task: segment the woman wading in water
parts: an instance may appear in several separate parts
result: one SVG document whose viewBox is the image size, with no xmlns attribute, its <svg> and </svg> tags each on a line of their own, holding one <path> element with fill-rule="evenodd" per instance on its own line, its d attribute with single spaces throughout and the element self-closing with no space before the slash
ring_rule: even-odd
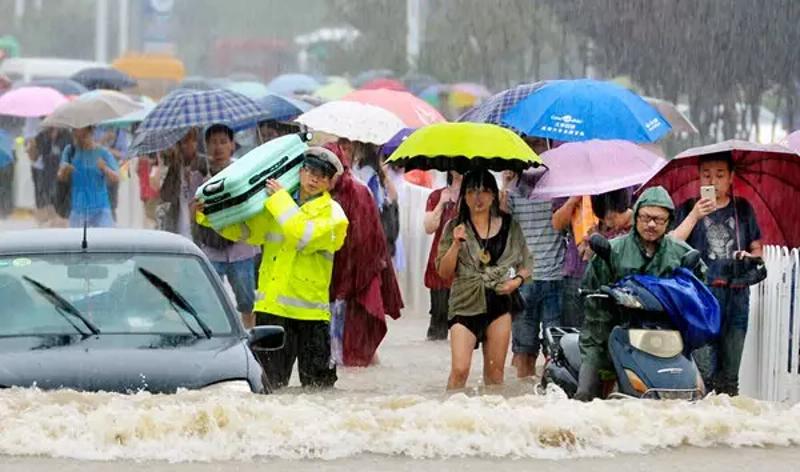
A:
<svg viewBox="0 0 800 472">
<path fill-rule="evenodd" d="M 486 170 L 474 170 L 465 175 L 461 187 L 458 217 L 450 222 L 444 230 L 438 247 L 437 270 L 442 279 L 453 279 L 449 302 L 448 324 L 450 328 L 451 350 L 451 370 L 448 382 L 448 390 L 464 388 L 469 374 L 473 351 L 479 344 L 483 345 L 484 385 L 499 385 L 503 383 L 505 362 L 511 333 L 511 313 L 521 309 L 518 289 L 531 274 L 532 260 L 521 229 L 517 222 L 499 210 L 499 190 L 494 176 Z"/>
</svg>

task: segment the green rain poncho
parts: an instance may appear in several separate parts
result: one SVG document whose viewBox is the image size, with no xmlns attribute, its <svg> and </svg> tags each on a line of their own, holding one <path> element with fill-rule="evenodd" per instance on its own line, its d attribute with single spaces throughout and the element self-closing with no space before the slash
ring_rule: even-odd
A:
<svg viewBox="0 0 800 472">
<path fill-rule="evenodd" d="M 645 190 L 634 206 L 633 216 L 634 222 L 633 229 L 629 234 L 611 240 L 611 268 L 595 255 L 587 268 L 582 285 L 584 289 L 595 290 L 604 285 L 611 285 L 625 276 L 636 274 L 645 274 L 663 277 L 671 275 L 674 270 L 680 266 L 682 255 L 691 250 L 690 246 L 667 235 L 662 238 L 656 251 L 651 258 L 647 256 L 636 228 L 636 218 L 641 207 L 651 206 L 662 207 L 670 211 L 670 219 L 674 218 L 674 204 L 667 191 L 662 186 Z M 585 301 L 586 315 L 580 337 L 580 345 L 583 362 L 591 364 L 602 370 L 612 370 L 608 352 L 608 338 L 613 327 L 623 322 L 615 310 L 609 310 L 607 300 L 590 298 Z M 705 266 L 701 263 L 695 272 L 698 277 L 704 281 Z"/>
</svg>

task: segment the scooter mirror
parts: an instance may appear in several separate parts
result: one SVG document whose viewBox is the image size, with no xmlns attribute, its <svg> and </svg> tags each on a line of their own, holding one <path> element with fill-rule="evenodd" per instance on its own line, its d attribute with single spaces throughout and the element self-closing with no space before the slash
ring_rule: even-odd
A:
<svg viewBox="0 0 800 472">
<path fill-rule="evenodd" d="M 611 247 L 608 239 L 601 235 L 596 233 L 590 237 L 589 242 L 590 247 L 595 254 L 601 259 L 607 263 L 610 263 L 611 251 Z"/>
<path fill-rule="evenodd" d="M 694 270 L 699 264 L 701 260 L 701 255 L 699 251 L 693 249 L 685 253 L 681 258 L 681 267 L 691 270 Z"/>
</svg>

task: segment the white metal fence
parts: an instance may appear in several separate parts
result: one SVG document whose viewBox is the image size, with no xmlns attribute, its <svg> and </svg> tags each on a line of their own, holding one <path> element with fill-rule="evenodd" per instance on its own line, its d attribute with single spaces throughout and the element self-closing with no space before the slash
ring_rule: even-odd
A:
<svg viewBox="0 0 800 472">
<path fill-rule="evenodd" d="M 751 290 L 751 300 L 748 332 L 740 372 L 740 387 L 742 393 L 762 400 L 800 402 L 800 250 L 781 247 L 767 246 L 764 250 L 764 259 L 769 273 L 766 280 Z"/>
</svg>

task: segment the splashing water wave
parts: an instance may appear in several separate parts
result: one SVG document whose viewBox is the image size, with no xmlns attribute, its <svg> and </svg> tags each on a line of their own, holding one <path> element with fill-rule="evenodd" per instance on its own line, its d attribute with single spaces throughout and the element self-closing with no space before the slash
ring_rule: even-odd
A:
<svg viewBox="0 0 800 472">
<path fill-rule="evenodd" d="M 89 460 L 163 460 L 172 462 L 195 461 L 250 460 L 265 456 L 289 459 L 334 459 L 366 454 L 401 455 L 417 458 L 454 457 L 560 458 L 601 456 L 617 453 L 646 453 L 656 449 L 689 445 L 701 447 L 728 446 L 779 446 L 800 445 L 800 407 L 762 402 L 746 398 L 711 397 L 696 403 L 673 401 L 608 401 L 583 404 L 566 399 L 560 391 L 514 397 L 455 395 L 442 399 L 414 395 L 342 396 L 313 394 L 258 396 L 220 392 L 182 392 L 172 395 L 86 393 L 13 389 L 0 391 L 0 455 L 39 455 Z"/>
</svg>

